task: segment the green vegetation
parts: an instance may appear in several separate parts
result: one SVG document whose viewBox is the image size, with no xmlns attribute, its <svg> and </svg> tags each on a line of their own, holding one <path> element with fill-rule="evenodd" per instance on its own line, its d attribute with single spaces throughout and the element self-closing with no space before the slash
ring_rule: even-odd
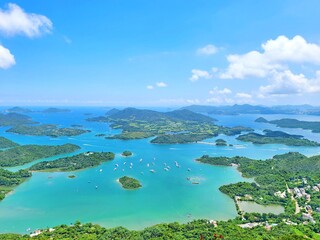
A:
<svg viewBox="0 0 320 240">
<path fill-rule="evenodd" d="M 215 136 L 214 134 L 210 134 L 192 133 L 182 133 L 180 134 L 167 134 L 158 136 L 150 141 L 152 142 L 150 143 L 161 144 L 183 144 L 201 141 L 205 139 L 214 137 Z"/>
<path fill-rule="evenodd" d="M 38 159 L 45 158 L 57 155 L 62 154 L 73 152 L 81 148 L 77 145 L 69 144 L 65 144 L 63 145 L 54 146 L 40 145 L 25 145 L 12 148 L 2 151 L 0 151 L 0 167 L 10 167 L 22 165 L 33 161 Z"/>
<path fill-rule="evenodd" d="M 96 166 L 100 165 L 103 162 L 113 160 L 115 156 L 114 153 L 110 152 L 85 152 L 87 153 L 82 153 L 74 156 L 62 158 L 52 161 L 45 161 L 38 163 L 34 165 L 29 169 L 32 171 L 61 171 L 63 172 L 79 170 Z"/>
<path fill-rule="evenodd" d="M 127 151 L 127 150 L 123 152 L 122 155 L 123 156 L 125 157 L 132 156 L 132 152 L 131 151 Z"/>
<path fill-rule="evenodd" d="M 14 126 L 24 124 L 33 124 L 37 122 L 32 121 L 32 119 L 28 116 L 21 114 L 17 113 L 13 113 L 3 114 L 0 113 L 0 126 Z"/>
<path fill-rule="evenodd" d="M 215 141 L 217 147 L 218 146 L 227 146 L 227 142 L 224 140 L 222 139 L 218 139 Z"/>
<path fill-rule="evenodd" d="M 264 135 L 256 133 L 250 133 L 238 136 L 237 139 L 243 141 L 247 142 L 251 142 L 254 144 L 284 144 L 290 146 L 320 146 L 320 144 L 314 141 L 313 141 L 303 138 L 303 136 L 297 135 L 291 135 L 281 131 L 278 131 L 264 130 Z"/>
<path fill-rule="evenodd" d="M 20 184 L 30 177 L 31 177 L 32 174 L 29 172 L 25 170 L 20 170 L 17 172 L 12 172 L 0 168 L 0 201 L 4 199 L 6 194 L 11 191 L 13 190 L 13 188 Z M 1 236 L 0 238 L 1 240 Z"/>
<path fill-rule="evenodd" d="M 320 133 L 320 122 L 314 121 L 299 121 L 301 120 L 287 118 L 278 120 L 273 120 L 269 121 L 264 118 L 259 118 L 255 120 L 257 121 L 255 122 L 263 122 L 267 123 L 274 124 L 279 127 L 288 128 L 299 128 L 308 130 L 312 130 L 312 132 L 316 133 Z"/>
<path fill-rule="evenodd" d="M 142 186 L 138 180 L 137 179 L 125 176 L 124 176 L 120 178 L 119 177 L 119 182 L 122 186 L 123 188 L 128 189 L 132 189 L 130 190 L 141 188 L 139 187 L 143 187 Z"/>
<path fill-rule="evenodd" d="M 165 240 L 169 239 L 182 240 L 188 239 L 195 240 L 203 239 L 204 240 L 216 239 L 237 240 L 263 240 L 267 239 L 274 240 L 292 240 L 315 239 L 319 239 L 315 232 L 318 226 L 302 225 L 287 225 L 281 222 L 270 230 L 266 230 L 264 221 L 267 215 L 262 216 L 256 216 L 252 214 L 247 217 L 249 217 L 260 220 L 262 224 L 254 228 L 243 228 L 239 226 L 240 220 L 238 219 L 227 221 L 217 221 L 215 225 L 206 220 L 197 220 L 184 224 L 180 224 L 176 222 L 172 223 L 163 223 L 137 231 L 119 227 L 108 229 L 92 223 L 82 224 L 78 222 L 71 226 L 63 225 L 55 227 L 53 231 L 48 229 L 43 231 L 40 235 L 33 237 L 31 239 L 73 239 L 85 240 L 89 239 L 96 240 L 100 239 L 127 240 Z M 0 239 L 30 239 L 31 237 L 13 234 L 2 234 Z"/>
<path fill-rule="evenodd" d="M 320 183 L 320 175 L 318 174 L 320 171 L 320 155 L 311 157 L 307 157 L 298 153 L 289 153 L 281 155 L 275 155 L 272 159 L 264 160 L 254 160 L 243 157 L 234 157 L 230 158 L 226 157 L 209 157 L 207 154 L 196 160 L 207 164 L 226 166 L 237 165 L 239 170 L 244 177 L 252 178 L 256 179 L 254 183 L 243 182 L 227 185 L 220 187 L 220 190 L 232 198 L 238 196 L 243 200 L 251 200 L 261 204 L 279 204 L 286 207 L 291 205 L 291 201 L 287 194 L 286 198 L 277 196 L 276 192 L 287 192 L 287 184 L 290 188 L 301 187 L 301 182 L 297 182 L 297 179 L 307 178 L 310 184 Z"/>
<path fill-rule="evenodd" d="M 74 175 L 70 175 L 67 177 L 72 179 L 77 177 Z"/>
<path fill-rule="evenodd" d="M 122 133 L 106 138 L 111 139 L 123 139 L 121 140 L 137 139 L 155 137 L 151 142 L 152 143 L 166 144 L 187 143 L 195 142 L 216 136 L 220 134 L 233 135 L 239 134 L 244 131 L 251 131 L 251 128 L 239 127 L 230 128 L 218 126 L 213 123 L 214 119 L 204 115 L 185 110 L 178 110 L 166 113 L 149 110 L 142 110 L 131 108 L 126 108 L 128 109 L 113 111 L 114 113 L 105 117 L 103 116 L 87 119 L 88 121 L 107 122 L 111 122 L 111 127 L 115 129 L 122 129 Z"/>
<path fill-rule="evenodd" d="M 0 149 L 7 148 L 9 148 L 18 146 L 20 145 L 6 138 L 0 136 Z"/>
<path fill-rule="evenodd" d="M 6 131 L 9 132 L 23 135 L 42 136 L 58 137 L 63 136 L 74 136 L 89 132 L 91 131 L 87 130 L 86 130 L 74 128 L 58 128 L 58 126 L 53 124 L 44 124 L 40 125 L 32 126 L 23 125 L 19 125 L 9 129 Z"/>
</svg>

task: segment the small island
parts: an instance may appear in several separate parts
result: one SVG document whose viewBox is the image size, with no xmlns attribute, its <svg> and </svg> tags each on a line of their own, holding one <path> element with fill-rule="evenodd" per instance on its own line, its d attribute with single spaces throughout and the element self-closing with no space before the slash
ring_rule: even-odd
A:
<svg viewBox="0 0 320 240">
<path fill-rule="evenodd" d="M 273 120 L 269 121 L 266 119 L 262 117 L 259 118 L 254 121 L 256 122 L 260 122 L 274 124 L 278 127 L 287 128 L 299 128 L 307 130 L 310 130 L 315 133 L 320 133 L 320 122 L 318 121 L 302 121 L 295 119 L 286 118 L 278 120 Z"/>
<path fill-rule="evenodd" d="M 247 142 L 251 142 L 254 144 L 283 144 L 289 146 L 304 146 L 313 147 L 320 146 L 320 143 L 313 141 L 307 139 L 300 135 L 293 135 L 280 131 L 263 130 L 264 134 L 252 133 L 250 133 L 238 136 L 236 139 L 242 141 Z"/>
<path fill-rule="evenodd" d="M 95 135 L 97 137 L 105 137 L 106 135 L 107 134 L 100 133 Z"/>
<path fill-rule="evenodd" d="M 68 178 L 72 179 L 77 177 L 74 175 L 70 175 L 69 174 Z"/>
<path fill-rule="evenodd" d="M 50 108 L 48 108 L 41 111 L 39 112 L 46 113 L 60 113 L 71 112 L 71 110 L 67 109 L 54 108 L 52 107 Z"/>
<path fill-rule="evenodd" d="M 72 144 L 66 144 L 62 145 L 55 146 L 43 145 L 25 145 L 19 146 L 2 151 L 0 151 L 0 167 L 10 167 L 19 166 L 24 164 L 29 163 L 35 160 L 54 156 L 62 154 L 70 153 L 80 149 L 80 147 L 76 145 Z"/>
<path fill-rule="evenodd" d="M 130 151 L 126 150 L 127 151 L 124 151 L 121 155 L 125 157 L 128 157 L 133 155 L 134 154 Z"/>
<path fill-rule="evenodd" d="M 20 145 L 4 137 L 1 137 L 0 135 L 0 149 L 6 148 L 10 148 L 15 147 Z"/>
<path fill-rule="evenodd" d="M 215 142 L 216 146 L 227 146 L 227 142 L 225 140 L 221 139 L 217 139 Z"/>
<path fill-rule="evenodd" d="M 142 186 L 138 180 L 137 179 L 126 176 L 124 176 L 118 179 L 118 180 L 120 184 L 121 184 L 124 189 L 128 189 L 132 190 L 137 189 L 141 187 L 142 187 Z"/>
<path fill-rule="evenodd" d="M 53 124 L 44 124 L 40 125 L 36 125 L 32 126 L 26 125 L 20 125 L 10 128 L 5 132 L 9 132 L 22 135 L 41 136 L 59 137 L 62 136 L 75 136 L 90 132 L 89 130 L 85 130 L 76 128 L 59 128 L 57 125 Z"/>
<path fill-rule="evenodd" d="M 88 152 L 84 153 L 78 154 L 77 155 L 69 157 L 60 158 L 56 160 L 52 161 L 44 161 L 36 164 L 31 167 L 30 168 L 31 171 L 54 172 L 63 172 L 74 171 L 88 168 L 97 166 L 104 162 L 113 160 L 115 156 L 114 153 L 110 152 Z"/>
<path fill-rule="evenodd" d="M 17 107 L 13 107 L 9 109 L 5 110 L 5 112 L 10 113 L 30 113 L 33 111 L 27 108 L 24 108 L 16 106 Z"/>
</svg>

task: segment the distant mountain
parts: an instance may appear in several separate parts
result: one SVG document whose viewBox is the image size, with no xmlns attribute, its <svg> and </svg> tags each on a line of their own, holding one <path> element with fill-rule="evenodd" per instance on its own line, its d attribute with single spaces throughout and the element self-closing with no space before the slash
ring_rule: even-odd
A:
<svg viewBox="0 0 320 240">
<path fill-rule="evenodd" d="M 65 112 L 69 112 L 72 110 L 67 109 L 53 108 L 48 108 L 39 112 L 48 113 L 58 113 Z"/>
<path fill-rule="evenodd" d="M 117 113 L 121 111 L 121 110 L 114 108 L 112 109 L 108 111 L 107 111 L 105 115 L 109 116 Z"/>
<path fill-rule="evenodd" d="M 300 105 L 296 106 L 292 105 L 276 106 L 269 107 L 263 106 L 259 106 L 246 104 L 240 105 L 236 104 L 231 106 L 211 106 L 193 105 L 181 108 L 186 109 L 194 112 L 211 114 L 222 115 L 227 115 L 250 114 L 288 114 L 309 115 L 320 115 L 320 107 L 316 107 L 308 105 Z"/>
<path fill-rule="evenodd" d="M 174 119 L 189 121 L 207 122 L 211 122 L 215 120 L 215 119 L 212 118 L 186 109 L 180 109 L 182 110 L 177 110 L 169 112 L 166 112 L 165 115 Z"/>
<path fill-rule="evenodd" d="M 18 107 L 13 107 L 11 108 L 6 110 L 5 112 L 12 113 L 29 113 L 33 111 L 31 110 L 26 108 Z"/>
<path fill-rule="evenodd" d="M 207 122 L 211 122 L 215 120 L 210 117 L 197 113 L 185 109 L 179 110 L 177 110 L 169 112 L 160 112 L 152 110 L 141 109 L 131 108 L 125 108 L 127 109 L 117 111 L 113 110 L 114 114 L 108 115 L 112 119 L 128 119 L 144 121 L 159 121 L 168 119 L 169 120 L 179 120 L 188 121 Z"/>
</svg>

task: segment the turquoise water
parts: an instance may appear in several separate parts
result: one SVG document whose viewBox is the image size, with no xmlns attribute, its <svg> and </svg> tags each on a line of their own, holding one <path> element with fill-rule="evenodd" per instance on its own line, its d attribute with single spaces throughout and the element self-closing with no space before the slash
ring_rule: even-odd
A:
<svg viewBox="0 0 320 240">
<path fill-rule="evenodd" d="M 78 136 L 58 138 L 23 136 L 4 132 L 8 128 L 0 128 L 0 134 L 21 144 L 47 144 L 54 145 L 66 143 L 73 143 L 82 147 L 77 153 L 87 151 L 112 151 L 116 153 L 116 159 L 93 168 L 71 173 L 34 173 L 32 178 L 18 187 L 0 203 L 0 232 L 13 232 L 26 233 L 27 228 L 34 230 L 39 228 L 50 227 L 64 223 L 69 224 L 77 221 L 98 223 L 107 227 L 124 226 L 130 229 L 140 229 L 157 223 L 177 221 L 182 222 L 200 218 L 224 220 L 236 217 L 236 210 L 232 199 L 219 192 L 219 186 L 240 181 L 252 181 L 244 178 L 233 167 L 218 167 L 195 163 L 195 158 L 207 154 L 214 156 L 234 156 L 238 155 L 261 159 L 265 159 L 277 154 L 293 151 L 299 151 L 307 155 L 320 154 L 320 148 L 290 147 L 282 145 L 266 145 L 260 146 L 237 141 L 235 137 L 219 136 L 235 146 L 231 147 L 218 147 L 208 144 L 154 145 L 149 143 L 150 139 L 128 141 L 112 140 L 96 137 L 95 134 L 100 133 L 112 134 L 118 132 L 111 129 L 107 124 L 86 122 L 84 113 L 90 112 L 94 117 L 102 114 L 107 110 L 100 108 L 74 108 L 71 113 L 62 113 L 50 114 L 34 113 L 28 114 L 41 123 L 57 123 L 61 126 L 69 126 L 73 124 L 80 124 L 93 132 Z M 261 115 L 242 115 L 240 116 L 212 116 L 218 120 L 218 124 L 229 126 L 242 125 L 252 127 L 260 131 L 264 129 L 276 129 L 273 125 L 252 122 Z M 143 188 L 133 191 L 123 190 L 116 180 L 124 175 L 133 176 L 141 181 Z M 309 131 L 294 129 L 286 129 L 288 133 L 302 134 L 314 140 L 320 141 L 320 134 L 314 134 Z M 131 157 L 125 158 L 120 155 L 124 150 L 130 150 L 135 154 Z M 42 160 L 38 160 L 30 164 L 8 169 L 15 171 L 22 168 L 26 168 Z M 271 116 L 264 116 L 268 119 L 276 119 L 288 116 Z M 193 184 L 187 180 L 189 176 L 200 184 Z M 304 116 L 308 120 L 320 120 L 319 118 Z M 164 171 L 165 164 L 171 167 L 170 171 Z M 73 180 L 67 177 L 71 174 L 77 175 Z M 180 168 L 175 167 L 175 161 L 179 162 Z M 115 164 L 119 164 L 118 170 L 114 171 Z M 156 173 L 151 173 L 149 169 L 154 169 Z M 214 142 L 216 138 L 205 141 Z M 301 118 L 301 116 L 289 116 L 290 117 Z M 130 170 L 130 163 L 134 164 Z M 54 160 L 57 156 L 48 159 Z"/>
</svg>

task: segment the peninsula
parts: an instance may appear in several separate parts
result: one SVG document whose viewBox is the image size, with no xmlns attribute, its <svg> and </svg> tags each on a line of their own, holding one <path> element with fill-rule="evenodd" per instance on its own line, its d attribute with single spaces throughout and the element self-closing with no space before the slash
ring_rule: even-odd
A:
<svg viewBox="0 0 320 240">
<path fill-rule="evenodd" d="M 33 161 L 38 159 L 50 157 L 62 154 L 70 153 L 80 149 L 80 147 L 76 145 L 72 144 L 65 144 L 63 145 L 54 146 L 44 145 L 25 145 L 19 146 L 2 151 L 0 151 L 0 167 L 10 167 L 19 166 Z"/>
<path fill-rule="evenodd" d="M 4 137 L 1 137 L 0 135 L 0 149 L 7 148 L 9 148 L 18 146 L 20 145 Z"/>
<path fill-rule="evenodd" d="M 78 154 L 77 155 L 69 157 L 60 158 L 56 160 L 52 161 L 44 161 L 36 164 L 29 168 L 32 171 L 57 172 L 61 172 L 74 171 L 92 167 L 100 165 L 103 162 L 109 161 L 114 159 L 115 155 L 111 152 L 88 152 L 84 153 Z"/>
</svg>

